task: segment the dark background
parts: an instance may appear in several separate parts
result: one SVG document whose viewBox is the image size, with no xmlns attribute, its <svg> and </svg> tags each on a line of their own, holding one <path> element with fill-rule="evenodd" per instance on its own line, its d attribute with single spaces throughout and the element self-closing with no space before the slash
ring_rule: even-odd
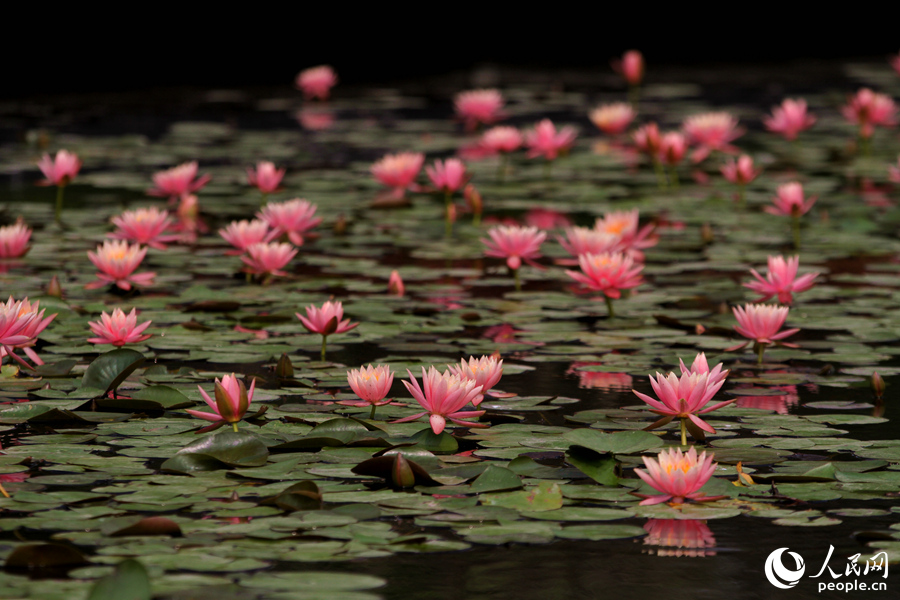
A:
<svg viewBox="0 0 900 600">
<path fill-rule="evenodd" d="M 219 6 L 141 4 L 124 5 L 109 13 L 43 8 L 11 11 L 0 40 L 4 82 L 0 92 L 3 98 L 25 98 L 37 95 L 160 89 L 185 86 L 207 88 L 290 85 L 300 69 L 325 63 L 334 65 L 343 85 L 367 85 L 403 82 L 468 70 L 483 64 L 518 67 L 594 69 L 610 73 L 609 60 L 634 47 L 645 54 L 649 73 L 672 66 L 719 66 L 726 64 L 781 67 L 841 59 L 884 59 L 900 50 L 900 39 L 896 34 L 898 11 L 878 12 L 851 4 L 832 14 L 821 8 L 796 10 L 777 5 L 769 8 L 741 3 L 718 4 L 703 8 L 663 11 L 632 2 L 627 9 L 599 3 L 587 13 L 568 4 L 543 3 L 541 12 L 518 4 L 381 3 L 361 9 L 341 3 L 326 3 L 310 7 L 299 5 L 287 13 L 264 4 L 242 3 L 237 10 Z"/>
</svg>

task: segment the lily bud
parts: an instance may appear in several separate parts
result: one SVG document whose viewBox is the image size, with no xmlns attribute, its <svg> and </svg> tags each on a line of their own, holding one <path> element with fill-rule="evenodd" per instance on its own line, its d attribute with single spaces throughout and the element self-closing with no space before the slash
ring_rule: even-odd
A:
<svg viewBox="0 0 900 600">
<path fill-rule="evenodd" d="M 221 383 L 216 380 L 215 387 L 215 392 L 216 406 L 220 415 L 225 422 L 232 423 L 240 421 L 249 408 L 249 402 L 247 390 L 243 382 L 232 375 L 230 381 L 227 375 Z"/>
<path fill-rule="evenodd" d="M 292 378 L 294 375 L 294 369 L 291 361 L 287 354 L 283 353 L 277 363 L 275 369 L 276 375 L 281 378 Z"/>
<path fill-rule="evenodd" d="M 885 390 L 885 383 L 883 379 L 877 372 L 873 372 L 871 379 L 871 385 L 877 399 L 881 399 Z"/>
<path fill-rule="evenodd" d="M 398 271 L 397 270 L 393 270 L 390 275 L 388 283 L 389 294 L 401 297 L 405 295 L 405 288 L 404 283 Z"/>
<path fill-rule="evenodd" d="M 47 286 L 46 293 L 49 297 L 50 296 L 62 299 L 63 295 L 63 292 L 58 278 L 55 274 L 51 279 Z"/>
<path fill-rule="evenodd" d="M 400 452 L 395 457 L 391 470 L 392 483 L 397 487 L 402 488 L 409 488 L 415 486 L 415 475 L 409 462 Z"/>
</svg>

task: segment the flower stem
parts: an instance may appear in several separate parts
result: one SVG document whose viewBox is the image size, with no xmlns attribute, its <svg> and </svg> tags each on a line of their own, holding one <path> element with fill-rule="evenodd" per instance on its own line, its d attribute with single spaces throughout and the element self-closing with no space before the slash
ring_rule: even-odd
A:
<svg viewBox="0 0 900 600">
<path fill-rule="evenodd" d="M 551 179 L 552 161 L 548 159 L 549 160 L 545 160 L 544 171 L 544 177 L 545 181 L 549 181 Z"/>
<path fill-rule="evenodd" d="M 371 419 L 369 420 L 374 420 L 377 406 L 374 404 L 372 404 L 369 418 Z"/>
<path fill-rule="evenodd" d="M 761 365 L 763 362 L 763 357 L 766 346 L 766 344 L 757 342 L 755 348 L 757 352 L 758 360 L 757 364 Z"/>
<path fill-rule="evenodd" d="M 10 496 L 8 492 L 6 491 L 2 485 L 1 483 L 0 486 L 0 494 L 7 498 L 10 498 Z"/>
<path fill-rule="evenodd" d="M 800 222 L 799 215 L 792 215 L 791 219 L 792 219 L 791 225 L 793 241 L 793 245 L 795 249 L 800 249 Z"/>
<path fill-rule="evenodd" d="M 658 188 L 664 191 L 667 187 L 667 182 L 666 177 L 662 163 L 656 158 L 653 158 L 652 160 L 655 173 L 657 178 Z"/>
<path fill-rule="evenodd" d="M 498 182 L 503 183 L 505 179 L 505 173 L 507 169 L 508 163 L 508 158 L 507 153 L 501 151 L 500 158 L 497 175 L 498 179 Z"/>
<path fill-rule="evenodd" d="M 520 292 L 521 290 L 521 282 L 520 280 L 519 269 L 513 269 L 515 288 L 516 292 Z"/>
<path fill-rule="evenodd" d="M 744 209 L 745 205 L 745 197 L 746 199 L 745 188 L 746 188 L 745 184 L 738 184 L 738 209 Z"/>
<path fill-rule="evenodd" d="M 681 446 L 687 446 L 687 439 L 686 435 L 687 435 L 686 421 L 683 417 L 680 421 Z"/>
<path fill-rule="evenodd" d="M 234 422 L 232 423 L 233 431 L 237 433 L 238 431 L 238 423 L 236 422 Z"/>
<path fill-rule="evenodd" d="M 636 111 L 637 111 L 640 97 L 640 87 L 637 85 L 630 85 L 628 92 L 628 98 L 629 102 Z"/>
<path fill-rule="evenodd" d="M 670 176 L 669 180 L 673 189 L 677 190 L 679 187 L 679 180 L 677 171 L 676 166 L 672 165 L 669 170 Z"/>
<path fill-rule="evenodd" d="M 61 219 L 61 215 L 63 206 L 64 185 L 57 185 L 57 191 L 55 207 L 55 221 L 57 225 L 62 225 Z"/>
<path fill-rule="evenodd" d="M 448 189 L 445 193 L 445 235 L 448 239 L 452 236 L 453 224 L 451 220 L 452 193 Z"/>
<path fill-rule="evenodd" d="M 322 337 L 321 356 L 321 361 L 325 362 L 326 358 L 326 353 L 327 335 L 323 335 Z"/>
<path fill-rule="evenodd" d="M 265 206 L 267 202 L 268 193 L 262 191 L 261 196 L 261 201 L 260 206 Z"/>
<path fill-rule="evenodd" d="M 614 310 L 613 308 L 612 299 L 608 296 L 604 294 L 604 297 L 608 311 L 608 317 L 610 318 L 614 318 L 615 316 Z"/>
</svg>

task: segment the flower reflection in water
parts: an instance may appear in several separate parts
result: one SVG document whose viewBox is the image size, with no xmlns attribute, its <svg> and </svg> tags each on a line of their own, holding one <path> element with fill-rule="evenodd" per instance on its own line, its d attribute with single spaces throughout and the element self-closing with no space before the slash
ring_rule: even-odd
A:
<svg viewBox="0 0 900 600">
<path fill-rule="evenodd" d="M 773 411 L 779 414 L 788 414 L 791 408 L 799 405 L 799 398 L 795 385 L 773 387 L 772 391 L 781 391 L 781 394 L 763 395 L 743 395 L 739 396 L 735 405 L 744 408 L 753 408 Z"/>
<path fill-rule="evenodd" d="M 649 553 L 654 553 L 660 556 L 695 557 L 715 556 L 716 539 L 704 520 L 672 519 L 649 519 L 643 527 L 648 534 L 643 540 L 644 545 L 657 547 L 645 549 Z"/>
<path fill-rule="evenodd" d="M 569 375 L 577 375 L 579 379 L 579 388 L 585 388 L 592 389 L 628 391 L 633 387 L 632 377 L 625 373 L 606 372 L 583 370 L 584 367 L 599 365 L 602 363 L 590 362 L 573 362 L 566 372 Z"/>
</svg>

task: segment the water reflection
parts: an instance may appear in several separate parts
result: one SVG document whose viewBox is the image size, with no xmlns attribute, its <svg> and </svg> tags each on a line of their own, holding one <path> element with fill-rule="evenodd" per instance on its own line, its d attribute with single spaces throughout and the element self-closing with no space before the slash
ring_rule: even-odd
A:
<svg viewBox="0 0 900 600">
<path fill-rule="evenodd" d="M 579 379 L 579 388 L 598 389 L 609 391 L 612 390 L 630 390 L 633 386 L 631 376 L 625 373 L 594 371 L 582 370 L 583 367 L 599 365 L 603 363 L 593 362 L 574 362 L 565 373 L 569 375 L 577 375 Z"/>
<path fill-rule="evenodd" d="M 678 556 L 699 557 L 714 556 L 716 543 L 715 537 L 704 520 L 660 519 L 651 519 L 643 526 L 648 535 L 642 540 L 645 545 L 657 547 L 646 549 L 648 553 L 660 556 Z"/>
</svg>

